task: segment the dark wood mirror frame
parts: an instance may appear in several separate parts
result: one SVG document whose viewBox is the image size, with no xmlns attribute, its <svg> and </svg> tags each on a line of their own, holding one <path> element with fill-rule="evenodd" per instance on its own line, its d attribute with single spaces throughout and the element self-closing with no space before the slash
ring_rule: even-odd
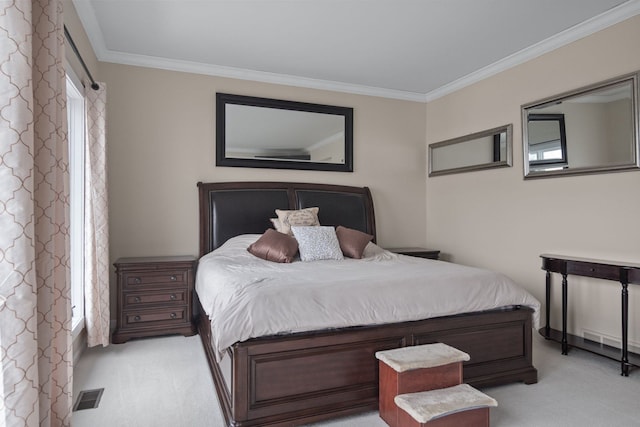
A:
<svg viewBox="0 0 640 427">
<path fill-rule="evenodd" d="M 353 108 L 289 101 L 283 100 L 217 93 L 216 98 L 216 166 L 263 168 L 312 170 L 348 172 L 353 172 Z M 226 105 L 242 105 L 255 107 L 336 115 L 344 117 L 344 163 L 333 163 L 263 158 L 250 158 L 228 157 L 226 151 Z"/>
</svg>

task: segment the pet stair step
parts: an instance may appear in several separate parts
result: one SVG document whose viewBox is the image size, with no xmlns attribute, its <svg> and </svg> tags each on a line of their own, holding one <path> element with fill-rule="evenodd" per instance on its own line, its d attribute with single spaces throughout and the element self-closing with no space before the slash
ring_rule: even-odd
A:
<svg viewBox="0 0 640 427">
<path fill-rule="evenodd" d="M 452 427 L 456 426 L 475 427 L 489 427 L 489 407 L 497 407 L 497 401 L 476 389 L 466 384 L 461 384 L 452 387 L 415 393 L 401 394 L 395 397 L 394 401 L 399 409 L 398 418 L 398 427 Z"/>
<path fill-rule="evenodd" d="M 398 409 L 394 402 L 395 395 L 425 391 L 449 387 L 461 384 L 463 379 L 462 363 L 470 359 L 468 354 L 448 345 L 441 343 L 423 345 L 405 347 L 376 352 L 376 357 L 379 361 L 379 410 L 381 418 L 392 427 L 396 427 L 398 422 Z"/>
</svg>

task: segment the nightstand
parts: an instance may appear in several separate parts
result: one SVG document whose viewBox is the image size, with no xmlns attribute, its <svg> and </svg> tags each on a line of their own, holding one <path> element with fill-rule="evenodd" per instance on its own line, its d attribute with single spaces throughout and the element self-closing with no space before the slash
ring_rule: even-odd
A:
<svg viewBox="0 0 640 427">
<path fill-rule="evenodd" d="M 438 260 L 440 251 L 436 250 L 418 247 L 404 247 L 400 248 L 385 248 L 394 253 L 411 256 L 430 259 Z"/>
<path fill-rule="evenodd" d="M 192 303 L 196 258 L 191 256 L 120 258 L 114 264 L 117 276 L 117 328 L 112 337 L 112 342 L 117 344 L 126 342 L 130 339 L 144 337 L 173 334 L 194 335 L 196 331 L 192 318 Z"/>
</svg>

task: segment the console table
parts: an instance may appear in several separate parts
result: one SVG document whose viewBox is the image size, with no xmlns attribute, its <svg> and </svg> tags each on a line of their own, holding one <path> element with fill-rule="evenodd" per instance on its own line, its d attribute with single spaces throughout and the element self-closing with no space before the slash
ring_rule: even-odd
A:
<svg viewBox="0 0 640 427">
<path fill-rule="evenodd" d="M 579 348 L 605 356 L 621 362 L 621 375 L 628 376 L 630 365 L 640 366 L 640 356 L 628 351 L 628 284 L 640 284 L 640 264 L 624 263 L 594 259 L 570 257 L 560 255 L 542 254 L 542 269 L 546 271 L 546 325 L 538 331 L 547 339 L 562 342 L 562 354 L 567 354 L 569 346 Z M 616 281 L 621 283 L 622 350 L 598 343 L 567 333 L 567 325 L 568 275 L 574 275 Z M 562 274 L 562 331 L 558 331 L 550 327 L 551 272 Z"/>
</svg>

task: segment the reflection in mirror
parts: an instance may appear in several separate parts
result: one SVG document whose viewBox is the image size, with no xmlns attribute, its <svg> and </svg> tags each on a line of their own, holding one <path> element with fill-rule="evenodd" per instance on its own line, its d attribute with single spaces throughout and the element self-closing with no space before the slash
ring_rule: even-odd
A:
<svg viewBox="0 0 640 427">
<path fill-rule="evenodd" d="M 345 171 L 352 171 L 352 124 L 353 110 L 349 108 L 234 95 L 217 93 L 217 139 L 216 143 L 217 165 L 230 166 Z"/>
<path fill-rule="evenodd" d="M 429 145 L 429 176 L 434 176 L 500 167 L 511 166 L 512 160 L 512 124 L 507 125 Z"/>
<path fill-rule="evenodd" d="M 562 169 L 568 166 L 567 157 L 565 123 L 563 114 L 529 114 L 528 118 L 529 140 L 529 164 L 530 170 L 557 170 Z"/>
<path fill-rule="evenodd" d="M 525 178 L 542 177 L 566 174 L 588 173 L 632 169 L 637 169 L 640 164 L 638 160 L 638 138 L 637 75 L 634 74 L 577 90 L 555 97 L 523 106 L 523 133 Z"/>
</svg>

